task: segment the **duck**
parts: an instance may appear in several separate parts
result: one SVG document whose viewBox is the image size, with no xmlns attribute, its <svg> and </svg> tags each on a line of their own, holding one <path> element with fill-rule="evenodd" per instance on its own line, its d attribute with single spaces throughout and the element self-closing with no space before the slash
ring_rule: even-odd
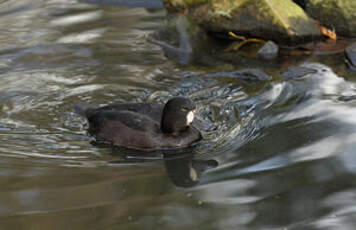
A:
<svg viewBox="0 0 356 230">
<path fill-rule="evenodd" d="M 192 125 L 195 116 L 196 106 L 191 99 L 184 97 L 173 97 L 164 104 L 152 103 L 133 103 L 113 104 L 101 107 L 90 105 L 76 105 L 75 110 L 78 114 L 86 118 L 89 125 L 88 131 L 89 135 L 94 137 L 97 142 L 107 143 L 112 145 L 131 149 L 146 150 L 160 150 L 182 148 L 190 146 L 202 139 L 202 135 L 200 131 Z"/>
</svg>

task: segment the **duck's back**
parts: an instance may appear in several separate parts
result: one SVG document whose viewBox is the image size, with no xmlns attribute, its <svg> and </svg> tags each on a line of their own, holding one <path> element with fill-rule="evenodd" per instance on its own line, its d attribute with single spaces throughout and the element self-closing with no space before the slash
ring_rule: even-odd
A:
<svg viewBox="0 0 356 230">
<path fill-rule="evenodd" d="M 111 111 L 119 112 L 126 111 L 135 112 L 133 113 L 144 115 L 149 117 L 157 122 L 160 122 L 162 115 L 163 107 L 164 106 L 160 104 L 146 103 L 130 103 L 125 104 L 114 104 L 101 107 L 97 108 L 94 106 L 87 106 L 79 105 L 79 110 L 81 114 L 88 118 L 93 115 L 99 113 Z"/>
</svg>

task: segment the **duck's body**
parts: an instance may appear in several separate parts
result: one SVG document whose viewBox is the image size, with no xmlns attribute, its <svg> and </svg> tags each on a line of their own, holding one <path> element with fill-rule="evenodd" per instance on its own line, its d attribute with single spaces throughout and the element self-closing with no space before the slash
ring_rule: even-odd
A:
<svg viewBox="0 0 356 230">
<path fill-rule="evenodd" d="M 96 108 L 89 107 L 85 108 L 80 108 L 82 114 L 88 119 L 89 125 L 88 133 L 93 136 L 99 141 L 109 142 L 115 145 L 130 148 L 146 150 L 162 149 L 179 148 L 186 147 L 201 139 L 201 134 L 196 128 L 190 125 L 193 118 L 188 117 L 196 107 L 189 99 L 178 97 L 170 100 L 166 105 L 145 103 L 117 104 Z"/>
</svg>

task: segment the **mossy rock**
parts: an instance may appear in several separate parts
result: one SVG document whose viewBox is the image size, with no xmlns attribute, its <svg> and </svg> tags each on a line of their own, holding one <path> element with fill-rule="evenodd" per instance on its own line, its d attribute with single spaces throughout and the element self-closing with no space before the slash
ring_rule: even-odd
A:
<svg viewBox="0 0 356 230">
<path fill-rule="evenodd" d="M 306 10 L 309 15 L 319 21 L 324 25 L 330 28 L 335 28 L 337 33 L 343 36 L 352 37 L 356 37 L 356 0 L 309 0 L 306 6 Z"/>
<path fill-rule="evenodd" d="M 308 40 L 310 38 L 321 37 L 320 29 L 312 19 L 296 4 L 291 0 L 204 0 L 165 0 L 165 2 L 186 3 L 180 5 L 180 9 L 189 9 L 189 15 L 195 22 L 203 27 L 206 31 L 221 33 L 234 32 L 237 34 L 255 38 L 261 38 L 267 40 L 272 40 L 278 43 L 295 43 Z"/>
</svg>

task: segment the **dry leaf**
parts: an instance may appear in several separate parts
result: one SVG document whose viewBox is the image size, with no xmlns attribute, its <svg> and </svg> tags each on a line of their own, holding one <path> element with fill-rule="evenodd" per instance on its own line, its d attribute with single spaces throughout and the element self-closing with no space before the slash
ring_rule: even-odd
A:
<svg viewBox="0 0 356 230">
<path fill-rule="evenodd" d="M 321 25 L 319 21 L 315 20 L 315 22 L 318 26 L 319 25 L 321 32 L 323 35 L 330 38 L 334 41 L 338 40 L 337 39 L 337 36 L 335 30 L 333 29 L 334 30 L 329 30 L 329 29 Z"/>
<path fill-rule="evenodd" d="M 328 37 L 335 41 L 337 40 L 337 36 L 334 30 L 330 30 L 327 28 L 323 26 L 320 26 L 321 31 L 323 35 Z"/>
<path fill-rule="evenodd" d="M 246 40 L 246 37 L 239 35 L 234 34 L 236 33 L 230 32 L 229 33 L 230 36 L 240 40 Z"/>
<path fill-rule="evenodd" d="M 243 36 L 237 35 L 235 33 L 231 32 L 229 32 L 229 35 L 242 41 L 238 43 L 234 43 L 233 45 L 229 46 L 227 50 L 232 50 L 236 51 L 240 49 L 240 48 L 248 43 L 264 43 L 265 41 L 260 39 L 252 38 L 247 38 Z"/>
</svg>

